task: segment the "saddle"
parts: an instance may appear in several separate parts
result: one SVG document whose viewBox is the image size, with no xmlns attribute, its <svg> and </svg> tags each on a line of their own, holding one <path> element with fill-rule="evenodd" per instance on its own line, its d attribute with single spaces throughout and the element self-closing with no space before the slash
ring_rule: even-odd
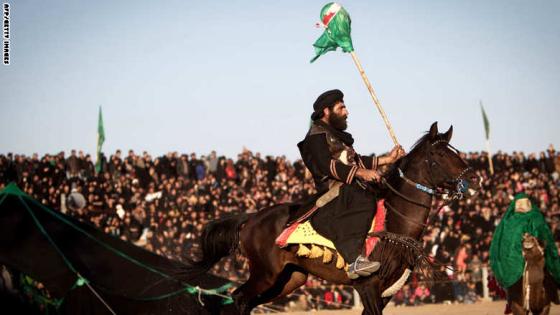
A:
<svg viewBox="0 0 560 315">
<path fill-rule="evenodd" d="M 332 250 L 336 252 L 336 267 L 339 269 L 346 269 L 348 265 L 341 256 L 332 241 L 319 234 L 312 226 L 310 222 L 310 217 L 316 206 L 309 206 L 308 203 L 307 207 L 303 206 L 299 209 L 307 209 L 306 213 L 298 219 L 290 223 L 276 239 L 276 243 L 279 247 L 284 248 L 290 245 L 298 245 L 297 256 L 311 258 L 323 258 L 323 263 L 330 263 L 334 257 Z M 384 206 L 384 200 L 377 201 L 377 213 L 372 221 L 370 230 L 368 234 L 376 233 L 384 231 L 386 210 Z M 373 236 L 368 236 L 365 242 L 365 248 L 366 256 L 369 256 L 373 251 L 380 238 Z"/>
</svg>

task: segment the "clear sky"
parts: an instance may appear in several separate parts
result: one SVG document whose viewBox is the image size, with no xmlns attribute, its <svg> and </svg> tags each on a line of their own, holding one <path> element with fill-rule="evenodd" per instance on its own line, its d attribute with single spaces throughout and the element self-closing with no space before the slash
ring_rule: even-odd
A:
<svg viewBox="0 0 560 315">
<path fill-rule="evenodd" d="M 264 154 L 285 155 L 292 159 L 298 156 L 296 144 L 306 133 L 314 99 L 323 91 L 337 87 L 345 93 L 345 102 L 350 112 L 349 131 L 355 136 L 357 152 L 365 153 L 387 151 L 393 144 L 349 55 L 338 52 L 328 53 L 313 64 L 308 63 L 314 53 L 312 45 L 323 31 L 315 27 L 323 1 L 57 1 L 5 0 L 11 4 L 11 66 L 0 65 L 0 153 L 53 153 L 74 148 L 94 153 L 96 144 L 97 114 L 100 104 L 103 109 L 106 137 L 104 151 L 110 153 L 117 149 L 147 150 L 154 155 L 170 151 L 206 153 L 214 149 L 220 154 L 235 156 L 244 146 Z M 354 46 L 401 143 L 407 150 L 435 120 L 443 131 L 454 124 L 454 145 L 464 151 L 484 149 L 484 135 L 479 103 L 481 99 L 490 119 L 493 150 L 543 151 L 550 143 L 560 147 L 560 1 L 460 0 L 341 1 L 351 15 Z"/>
</svg>

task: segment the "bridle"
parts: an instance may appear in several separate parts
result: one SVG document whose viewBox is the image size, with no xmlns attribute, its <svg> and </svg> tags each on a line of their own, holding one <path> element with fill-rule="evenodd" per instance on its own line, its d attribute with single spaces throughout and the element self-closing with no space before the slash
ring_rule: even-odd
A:
<svg viewBox="0 0 560 315">
<path fill-rule="evenodd" d="M 404 182 L 427 194 L 437 197 L 445 201 L 452 200 L 459 200 L 464 198 L 469 188 L 468 182 L 463 176 L 473 169 L 467 165 L 457 176 L 446 176 L 450 179 L 445 182 L 446 186 L 439 186 L 434 183 L 433 166 L 437 165 L 440 166 L 440 164 L 432 159 L 432 148 L 436 145 L 444 142 L 446 146 L 454 151 L 459 157 L 461 152 L 454 147 L 445 140 L 438 140 L 431 144 L 426 160 L 429 177 L 428 180 L 429 186 L 424 185 L 413 180 L 407 177 L 401 169 L 402 168 L 397 168 L 400 178 L 404 180 Z M 449 175 L 441 166 L 440 169 Z M 387 187 L 393 188 L 389 183 Z"/>
</svg>

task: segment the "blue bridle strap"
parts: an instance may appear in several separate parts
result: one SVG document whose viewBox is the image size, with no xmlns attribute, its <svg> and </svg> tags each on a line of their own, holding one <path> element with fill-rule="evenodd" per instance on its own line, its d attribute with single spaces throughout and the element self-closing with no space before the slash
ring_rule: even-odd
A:
<svg viewBox="0 0 560 315">
<path fill-rule="evenodd" d="M 411 180 L 404 175 L 403 171 L 399 168 L 398 167 L 399 175 L 400 177 L 407 182 L 417 188 L 417 189 L 429 194 L 434 195 L 436 194 L 435 190 L 419 183 L 417 183 Z"/>
</svg>

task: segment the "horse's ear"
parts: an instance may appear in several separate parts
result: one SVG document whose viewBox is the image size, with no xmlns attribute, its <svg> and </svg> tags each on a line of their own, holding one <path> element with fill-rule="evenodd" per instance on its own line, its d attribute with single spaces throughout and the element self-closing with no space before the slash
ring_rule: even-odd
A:
<svg viewBox="0 0 560 315">
<path fill-rule="evenodd" d="M 437 121 L 431 125 L 429 132 L 429 136 L 431 140 L 435 139 L 438 134 L 438 132 Z"/>
<path fill-rule="evenodd" d="M 445 138 L 447 142 L 450 142 L 452 136 L 453 130 L 453 126 L 451 125 L 447 132 L 444 134 L 444 138 Z"/>
</svg>

